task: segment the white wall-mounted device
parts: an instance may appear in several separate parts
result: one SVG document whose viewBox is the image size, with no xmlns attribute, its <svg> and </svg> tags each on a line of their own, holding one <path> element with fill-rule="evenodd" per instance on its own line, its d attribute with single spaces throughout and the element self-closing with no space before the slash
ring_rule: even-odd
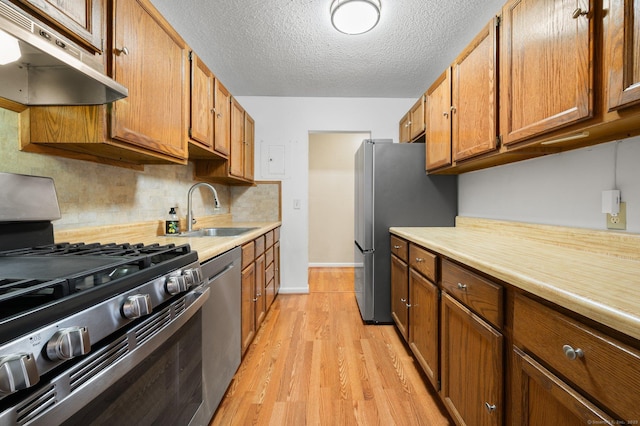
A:
<svg viewBox="0 0 640 426">
<path fill-rule="evenodd" d="M 607 190 L 602 192 L 602 213 L 606 213 L 610 214 L 614 216 L 620 212 L 620 203 L 621 201 L 620 190 Z"/>
</svg>

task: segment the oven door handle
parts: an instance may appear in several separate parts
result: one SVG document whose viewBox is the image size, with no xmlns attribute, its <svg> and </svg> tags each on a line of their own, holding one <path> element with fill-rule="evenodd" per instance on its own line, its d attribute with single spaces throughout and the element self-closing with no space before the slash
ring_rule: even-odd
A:
<svg viewBox="0 0 640 426">
<path fill-rule="evenodd" d="M 175 302 L 171 304 L 171 320 L 151 336 L 147 336 L 140 342 L 132 345 L 130 341 L 141 330 L 146 330 L 154 321 L 163 322 L 162 318 L 167 316 L 167 308 L 153 313 L 114 342 L 93 352 L 72 368 L 52 379 L 50 383 L 55 386 L 56 393 L 55 402 L 49 409 L 42 412 L 35 417 L 30 425 L 48 425 L 61 423 L 68 419 L 101 394 L 102 390 L 112 386 L 177 332 L 199 311 L 210 296 L 210 289 L 206 286 L 199 286 L 184 295 L 184 309 L 179 312 L 177 306 L 183 304 Z M 78 375 L 83 376 L 87 379 L 80 385 L 71 389 L 69 385 L 70 378 Z M 122 351 L 126 353 L 119 357 L 110 364 L 105 365 L 105 360 L 112 360 L 114 351 Z M 4 415 L 9 413 L 0 413 L 0 425 L 4 424 Z M 94 386 L 95 382 L 100 382 L 100 386 Z"/>
</svg>

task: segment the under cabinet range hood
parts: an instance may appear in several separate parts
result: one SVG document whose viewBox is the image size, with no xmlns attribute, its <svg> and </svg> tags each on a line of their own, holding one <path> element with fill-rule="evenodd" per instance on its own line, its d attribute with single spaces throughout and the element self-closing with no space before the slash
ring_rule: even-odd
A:
<svg viewBox="0 0 640 426">
<path fill-rule="evenodd" d="M 128 96 L 128 89 L 102 73 L 103 65 L 90 54 L 56 33 L 51 29 L 4 0 L 0 0 L 0 36 L 8 35 L 17 39 L 21 58 L 0 66 L 0 97 L 25 105 L 92 105 L 105 104 Z M 8 42 L 1 38 L 0 51 L 6 51 Z"/>
</svg>

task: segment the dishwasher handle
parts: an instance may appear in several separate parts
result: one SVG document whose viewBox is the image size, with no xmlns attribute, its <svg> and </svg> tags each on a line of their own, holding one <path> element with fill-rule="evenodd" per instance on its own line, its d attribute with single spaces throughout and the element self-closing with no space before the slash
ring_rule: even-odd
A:
<svg viewBox="0 0 640 426">
<path fill-rule="evenodd" d="M 235 263 L 231 263 L 227 265 L 223 268 L 223 269 L 212 277 L 207 277 L 208 282 L 210 283 L 216 280 L 231 270 L 235 267 Z"/>
</svg>

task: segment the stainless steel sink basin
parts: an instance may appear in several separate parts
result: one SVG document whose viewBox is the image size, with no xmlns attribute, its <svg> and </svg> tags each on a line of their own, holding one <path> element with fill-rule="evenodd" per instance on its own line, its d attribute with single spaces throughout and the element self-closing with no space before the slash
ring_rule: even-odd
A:
<svg viewBox="0 0 640 426">
<path fill-rule="evenodd" d="M 255 227 L 216 227 L 214 228 L 204 228 L 181 233 L 176 235 L 182 237 L 227 237 L 236 236 L 258 229 Z"/>
</svg>

